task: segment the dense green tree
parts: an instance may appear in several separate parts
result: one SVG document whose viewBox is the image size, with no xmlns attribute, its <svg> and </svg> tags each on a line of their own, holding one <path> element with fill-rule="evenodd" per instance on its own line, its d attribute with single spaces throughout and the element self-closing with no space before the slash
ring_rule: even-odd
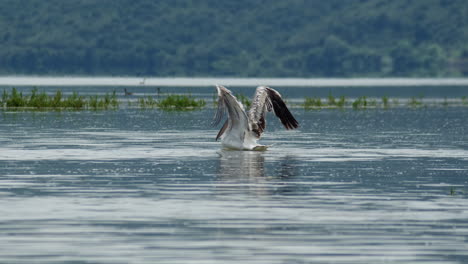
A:
<svg viewBox="0 0 468 264">
<path fill-rule="evenodd" d="M 360 0 L 353 1 L 331 0 L 290 0 L 286 1 L 252 0 L 173 0 L 169 1 L 139 0 L 75 0 L 71 1 L 53 0 L 2 0 L 0 4 L 0 74 L 56 74 L 186 76 L 287 76 L 307 77 L 328 76 L 459 76 L 468 74 L 468 3 L 464 0 Z"/>
</svg>

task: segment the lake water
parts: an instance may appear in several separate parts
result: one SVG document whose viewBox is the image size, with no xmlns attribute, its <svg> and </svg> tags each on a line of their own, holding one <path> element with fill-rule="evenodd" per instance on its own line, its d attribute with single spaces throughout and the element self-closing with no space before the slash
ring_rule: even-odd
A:
<svg viewBox="0 0 468 264">
<path fill-rule="evenodd" d="M 48 111 L 42 112 L 0 111 L 0 263 L 468 263 L 468 107 L 439 107 L 306 111 L 298 107 L 291 109 L 301 126 L 299 130 L 286 132 L 272 114 L 268 116 L 268 127 L 261 143 L 273 146 L 266 152 L 224 151 L 214 139 L 218 130 L 209 125 L 215 110 L 211 107 L 191 112 L 166 112 L 155 109 L 124 107 L 114 111 Z M 374 95 L 405 93 L 410 96 L 425 91 L 434 98 L 444 91 L 458 98 L 464 91 L 459 88 L 396 88 L 384 88 Z M 292 102 L 316 90 L 279 88 Z M 82 94 L 104 93 L 112 88 L 80 87 Z M 196 96 L 211 98 L 214 88 L 189 91 Z M 139 87 L 132 99 L 154 92 L 154 87 Z M 346 92 L 358 95 L 365 92 L 357 88 Z M 247 95 L 252 89 L 238 88 Z M 65 88 L 65 93 L 70 93 L 74 88 Z M 337 95 L 345 90 L 333 89 Z M 57 88 L 45 87 L 50 93 Z"/>
</svg>

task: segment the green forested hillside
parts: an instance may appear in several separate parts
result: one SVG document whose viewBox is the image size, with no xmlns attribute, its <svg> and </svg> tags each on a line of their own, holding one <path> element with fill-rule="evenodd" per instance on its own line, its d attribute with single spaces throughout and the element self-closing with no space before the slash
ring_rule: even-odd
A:
<svg viewBox="0 0 468 264">
<path fill-rule="evenodd" d="M 181 76 L 254 76 L 271 77 L 294 76 L 298 77 L 349 76 L 458 76 L 468 75 L 468 0 L 326 0 L 290 0 L 284 1 L 262 0 L 78 0 L 1 0 L 0 5 L 0 74 L 61 74 Z"/>
</svg>

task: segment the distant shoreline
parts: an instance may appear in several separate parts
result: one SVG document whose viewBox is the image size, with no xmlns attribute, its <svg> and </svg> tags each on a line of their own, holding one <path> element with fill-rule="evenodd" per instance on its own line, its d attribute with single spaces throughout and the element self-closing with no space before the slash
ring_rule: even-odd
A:
<svg viewBox="0 0 468 264">
<path fill-rule="evenodd" d="M 149 77 L 145 78 L 141 77 L 51 77 L 29 76 L 2 76 L 0 79 L 0 86 L 138 86 L 142 87 L 147 86 L 152 87 L 156 86 L 167 87 L 208 87 L 217 84 L 240 87 L 245 86 L 253 86 L 264 85 L 290 87 L 373 87 L 396 86 L 468 86 L 468 78 L 240 78 L 218 77 L 197 77 L 193 78 L 183 77 Z"/>
</svg>

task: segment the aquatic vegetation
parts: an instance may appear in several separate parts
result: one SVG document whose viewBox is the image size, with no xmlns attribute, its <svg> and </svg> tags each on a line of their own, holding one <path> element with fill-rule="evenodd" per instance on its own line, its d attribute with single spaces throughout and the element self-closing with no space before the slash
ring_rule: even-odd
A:
<svg viewBox="0 0 468 264">
<path fill-rule="evenodd" d="M 85 107 L 86 105 L 86 103 L 84 97 L 79 95 L 77 92 L 73 92 L 73 94 L 62 101 L 65 108 L 70 108 L 81 109 Z"/>
<path fill-rule="evenodd" d="M 103 97 L 99 97 L 98 95 L 91 96 L 89 97 L 89 101 L 87 103 L 88 107 L 94 110 L 101 109 L 118 108 L 119 104 L 119 102 L 117 99 L 116 93 L 114 90 L 112 94 L 113 95 L 107 94 Z"/>
<path fill-rule="evenodd" d="M 346 104 L 346 100 L 345 96 L 339 96 L 341 97 L 337 100 L 330 92 L 327 98 L 327 106 L 331 108 L 343 108 Z"/>
<path fill-rule="evenodd" d="M 448 107 L 449 105 L 449 103 L 447 97 L 444 97 L 444 102 L 443 100 L 442 104 L 444 107 Z"/>
<path fill-rule="evenodd" d="M 463 106 L 464 105 L 468 105 L 468 101 L 467 96 L 462 96 L 461 101 Z"/>
<path fill-rule="evenodd" d="M 180 95 L 174 94 L 176 95 L 169 95 L 161 99 L 157 100 L 150 96 L 145 97 L 138 99 L 138 103 L 141 108 L 153 108 L 157 107 L 166 110 L 174 110 L 178 111 L 185 110 L 192 110 L 201 108 L 205 106 L 206 102 L 202 99 L 196 99 L 189 95 Z"/>
<path fill-rule="evenodd" d="M 456 194 L 456 191 L 454 187 L 451 187 L 450 190 L 450 195 L 453 196 Z"/>
<path fill-rule="evenodd" d="M 414 97 L 411 97 L 408 103 L 409 106 L 414 107 L 418 107 L 423 106 L 422 100 L 422 96 L 419 97 L 419 99 L 413 96 Z"/>
<path fill-rule="evenodd" d="M 188 110 L 200 108 L 204 107 L 207 103 L 202 99 L 196 99 L 191 96 L 183 95 L 170 95 L 159 101 L 157 103 L 158 107 L 162 108 L 163 109 L 184 110 Z"/>
<path fill-rule="evenodd" d="M 90 108 L 95 110 L 100 109 L 117 108 L 119 105 L 115 91 L 111 94 L 107 94 L 102 97 L 98 96 L 90 96 L 87 100 L 84 96 L 80 96 L 77 92 L 73 92 L 72 96 L 64 97 L 61 91 L 59 90 L 52 96 L 46 94 L 45 91 L 39 92 L 36 87 L 32 90 L 30 95 L 24 95 L 15 88 L 12 88 L 11 93 L 5 90 L 3 92 L 0 104 L 3 108 L 18 108 L 47 109 L 86 109 Z"/>
<path fill-rule="evenodd" d="M 0 99 L 0 107 L 11 109 L 67 109 L 82 110 L 86 109 L 95 110 L 115 109 L 119 107 L 120 103 L 114 90 L 111 94 L 85 96 L 79 95 L 76 91 L 69 96 L 63 96 L 63 93 L 59 90 L 53 95 L 48 95 L 45 91 L 39 92 L 38 88 L 34 88 L 29 95 L 25 95 L 13 87 L 10 92 L 4 90 Z M 190 110 L 204 107 L 206 103 L 201 99 L 196 99 L 189 95 L 169 95 L 161 99 L 156 99 L 150 96 L 145 97 L 138 99 L 138 106 L 142 108 L 151 108 L 158 107 L 167 110 Z M 129 101 L 127 101 L 130 107 L 133 104 Z"/>
<path fill-rule="evenodd" d="M 11 94 L 8 94 L 4 89 L 4 95 L 5 99 L 3 101 L 3 105 L 4 103 L 5 107 L 27 107 L 28 100 L 26 96 L 25 98 L 22 93 L 23 92 L 18 92 L 16 88 L 13 88 Z M 5 94 L 6 92 L 6 96 Z"/>
<path fill-rule="evenodd" d="M 237 100 L 241 102 L 244 106 L 244 107 L 249 108 L 250 108 L 251 104 L 251 102 L 245 95 L 241 94 L 236 94 L 236 96 Z"/>
<path fill-rule="evenodd" d="M 386 95 L 382 97 L 382 104 L 384 108 L 388 108 L 389 106 L 389 100 L 388 95 L 387 97 Z"/>
<path fill-rule="evenodd" d="M 362 96 L 358 98 L 352 103 L 352 106 L 354 109 L 367 108 L 368 102 L 367 103 L 367 98 L 366 96 Z"/>
<path fill-rule="evenodd" d="M 323 106 L 323 102 L 322 104 L 321 98 L 306 97 L 303 105 L 305 109 L 315 109 L 322 108 Z"/>
<path fill-rule="evenodd" d="M 139 107 L 142 108 L 154 108 L 158 106 L 158 101 L 156 100 L 152 97 L 150 96 L 145 97 L 139 98 L 138 103 Z"/>
<path fill-rule="evenodd" d="M 373 107 L 377 107 L 377 100 L 375 99 L 370 99 L 368 102 L 368 106 Z"/>
<path fill-rule="evenodd" d="M 329 92 L 328 99 L 328 104 L 329 106 L 333 106 L 336 105 L 336 101 L 334 96 L 330 93 Z"/>
<path fill-rule="evenodd" d="M 343 108 L 346 104 L 346 100 L 345 96 L 340 96 L 340 99 L 336 102 L 336 106 L 340 108 Z"/>
<path fill-rule="evenodd" d="M 212 98 L 213 106 L 217 106 L 218 102 L 217 98 L 218 100 L 218 95 L 217 93 L 213 93 L 212 96 Z"/>
<path fill-rule="evenodd" d="M 62 109 L 85 110 L 96 110 L 117 109 L 121 103 L 126 103 L 127 107 L 148 108 L 159 108 L 165 110 L 174 110 L 178 111 L 198 109 L 205 107 L 206 105 L 205 101 L 194 97 L 190 94 L 160 94 L 142 97 L 136 96 L 131 99 L 126 99 L 118 98 L 116 92 L 97 95 L 80 95 L 77 91 L 65 96 L 60 89 L 54 93 L 42 91 L 37 88 L 27 91 L 14 88 L 9 89 L 4 89 L 0 96 L 0 109 L 14 109 L 30 111 L 35 110 L 40 110 L 42 111 L 50 109 L 58 110 Z M 341 108 L 365 109 L 374 108 L 405 107 L 435 107 L 468 106 L 468 96 L 462 96 L 461 99 L 446 98 L 429 99 L 424 102 L 422 95 L 405 98 L 391 98 L 386 95 L 379 98 L 374 97 L 361 96 L 353 100 L 349 100 L 344 96 L 337 97 L 329 93 L 327 97 L 305 97 L 303 103 L 296 104 L 296 107 L 302 107 L 307 110 L 328 108 L 332 109 Z M 236 97 L 247 109 L 251 107 L 252 102 L 244 94 L 237 94 Z M 217 94 L 213 94 L 213 106 L 217 106 Z"/>
</svg>

